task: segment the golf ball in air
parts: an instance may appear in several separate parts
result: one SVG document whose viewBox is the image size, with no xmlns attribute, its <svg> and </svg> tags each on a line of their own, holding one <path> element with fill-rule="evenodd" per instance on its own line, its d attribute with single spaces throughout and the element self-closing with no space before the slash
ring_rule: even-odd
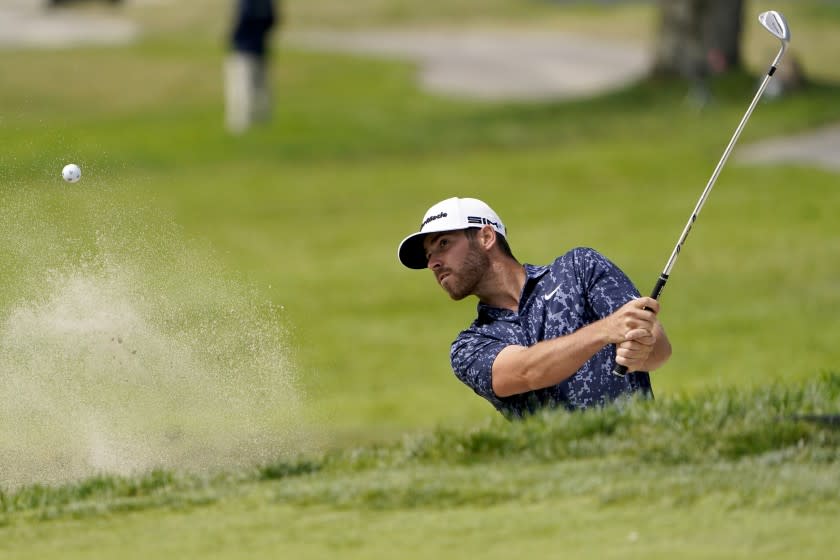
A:
<svg viewBox="0 0 840 560">
<path fill-rule="evenodd" d="M 64 180 L 70 183 L 74 183 L 80 180 L 81 176 L 81 170 L 79 166 L 71 163 L 64 166 L 62 170 L 62 176 Z"/>
</svg>

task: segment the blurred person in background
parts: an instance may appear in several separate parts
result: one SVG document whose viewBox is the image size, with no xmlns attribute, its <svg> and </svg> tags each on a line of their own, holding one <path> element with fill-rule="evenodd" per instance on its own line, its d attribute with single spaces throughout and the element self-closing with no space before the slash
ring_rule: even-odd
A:
<svg viewBox="0 0 840 560">
<path fill-rule="evenodd" d="M 268 68 L 270 32 L 280 19 L 273 0 L 236 0 L 233 26 L 230 37 L 231 50 L 225 62 L 225 118 L 227 129 L 234 134 L 245 132 L 253 123 L 266 121 L 270 118 L 272 101 L 269 85 Z"/>
<path fill-rule="evenodd" d="M 507 240 L 507 230 L 498 215 L 484 202 L 471 198 L 449 198 L 434 205 L 425 214 L 418 232 L 407 236 L 398 247 L 399 262 L 411 269 L 430 269 L 439 285 L 456 301 L 474 294 L 478 298 L 477 319 L 453 341 L 450 351 L 451 366 L 459 379 L 508 418 L 520 418 L 544 408 L 582 409 L 604 405 L 619 398 L 635 394 L 653 396 L 648 372 L 662 366 L 671 355 L 671 346 L 657 318 L 659 302 L 640 295 L 626 275 L 608 259 L 591 248 L 575 248 L 544 266 L 522 264 L 514 257 Z M 611 373 L 616 363 L 626 366 L 631 373 L 621 377 Z"/>
</svg>

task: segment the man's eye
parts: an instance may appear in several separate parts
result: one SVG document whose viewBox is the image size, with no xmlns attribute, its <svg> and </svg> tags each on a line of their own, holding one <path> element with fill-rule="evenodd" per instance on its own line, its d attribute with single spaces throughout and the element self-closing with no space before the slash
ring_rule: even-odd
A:
<svg viewBox="0 0 840 560">
<path fill-rule="evenodd" d="M 441 247 L 442 248 L 447 246 L 449 242 L 448 239 L 441 239 L 439 242 L 439 247 Z"/>
</svg>

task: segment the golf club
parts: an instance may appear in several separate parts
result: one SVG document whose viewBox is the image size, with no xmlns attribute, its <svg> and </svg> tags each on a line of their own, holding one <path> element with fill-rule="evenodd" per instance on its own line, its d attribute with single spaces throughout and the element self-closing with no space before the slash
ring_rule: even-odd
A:
<svg viewBox="0 0 840 560">
<path fill-rule="evenodd" d="M 658 299 L 665 286 L 683 245 L 706 200 L 746 123 L 775 72 L 778 64 L 787 48 L 791 35 L 785 18 L 778 11 L 767 11 L 760 14 L 758 18 L 763 27 L 781 41 L 781 48 L 772 63 L 758 90 L 725 150 L 692 213 L 651 294 L 651 298 Z M 613 374 L 622 377 L 627 373 L 627 367 L 616 364 L 613 370 Z"/>
</svg>

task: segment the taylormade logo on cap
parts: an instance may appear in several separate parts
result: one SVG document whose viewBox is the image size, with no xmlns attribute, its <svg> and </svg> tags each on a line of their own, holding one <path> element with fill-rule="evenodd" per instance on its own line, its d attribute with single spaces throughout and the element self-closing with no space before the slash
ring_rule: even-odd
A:
<svg viewBox="0 0 840 560">
<path fill-rule="evenodd" d="M 492 226 L 497 233 L 506 237 L 506 228 L 496 213 L 483 201 L 473 198 L 461 198 L 453 197 L 440 202 L 433 206 L 425 213 L 418 232 L 408 236 L 400 243 L 398 250 L 398 258 L 407 268 L 418 269 L 426 268 L 427 263 L 423 242 L 424 237 L 430 233 L 482 227 L 488 225 Z"/>
<path fill-rule="evenodd" d="M 421 228 L 427 224 L 431 221 L 438 219 L 447 217 L 448 213 L 442 212 L 436 215 L 430 216 L 424 220 L 425 221 L 421 224 Z"/>
</svg>

